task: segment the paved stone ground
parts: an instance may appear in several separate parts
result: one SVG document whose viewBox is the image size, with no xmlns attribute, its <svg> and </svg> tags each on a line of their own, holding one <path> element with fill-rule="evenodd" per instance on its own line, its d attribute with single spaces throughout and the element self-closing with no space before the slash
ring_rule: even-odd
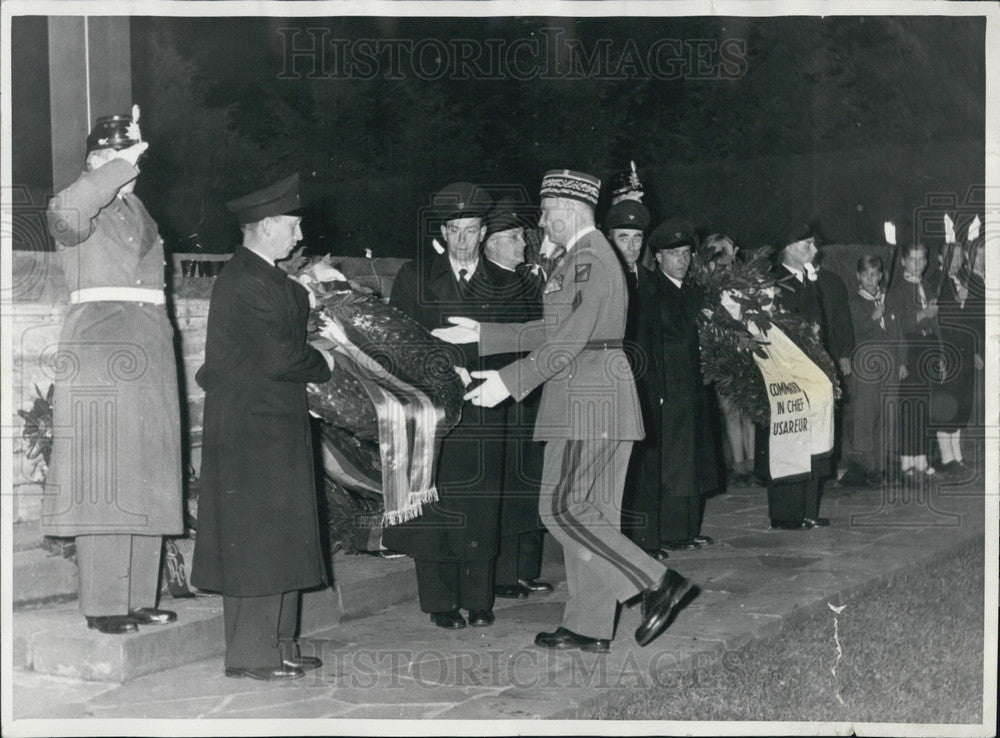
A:
<svg viewBox="0 0 1000 738">
<path fill-rule="evenodd" d="M 654 687 L 668 670 L 693 670 L 710 665 L 751 640 L 778 633 L 787 620 L 840 601 L 844 593 L 875 586 L 886 577 L 947 555 L 984 538 L 983 487 L 901 492 L 898 488 L 850 491 L 836 488 L 826 490 L 822 512 L 833 520 L 832 527 L 807 531 L 770 531 L 764 489 L 736 489 L 708 500 L 704 532 L 715 537 L 717 544 L 697 551 L 672 553 L 669 563 L 702 585 L 702 592 L 678 617 L 665 634 L 645 648 L 638 648 L 631 634 L 639 622 L 639 607 L 623 608 L 610 655 L 542 651 L 531 644 L 535 633 L 558 626 L 567 592 L 559 559 L 548 556 L 544 577 L 558 583 L 555 592 L 521 601 L 497 600 L 493 627 L 446 631 L 434 627 L 413 601 L 394 606 L 373 616 L 346 622 L 302 640 L 303 652 L 322 656 L 324 667 L 294 682 L 273 684 L 223 677 L 221 655 L 119 684 L 78 681 L 22 671 L 14 673 L 13 710 L 14 718 L 388 718 L 495 719 L 574 718 L 583 704 L 609 690 Z"/>
</svg>

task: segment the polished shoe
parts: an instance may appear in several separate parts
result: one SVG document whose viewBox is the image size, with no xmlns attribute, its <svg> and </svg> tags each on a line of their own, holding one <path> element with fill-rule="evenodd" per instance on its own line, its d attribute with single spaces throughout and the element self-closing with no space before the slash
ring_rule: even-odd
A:
<svg viewBox="0 0 1000 738">
<path fill-rule="evenodd" d="M 669 558 L 669 552 L 663 548 L 652 550 L 646 550 L 646 553 L 653 557 L 656 561 L 663 561 Z"/>
<path fill-rule="evenodd" d="M 226 667 L 224 673 L 226 677 L 235 678 L 248 678 L 266 681 L 275 681 L 300 678 L 304 676 L 303 669 L 283 665 L 278 667 L 245 668 L 235 667 Z"/>
<path fill-rule="evenodd" d="M 552 584 L 535 579 L 519 579 L 518 581 L 520 585 L 524 587 L 530 592 L 540 593 L 541 592 L 549 592 L 553 591 L 553 586 Z"/>
<path fill-rule="evenodd" d="M 693 538 L 692 541 L 700 546 L 705 546 L 714 544 L 715 540 L 711 536 L 698 535 Z"/>
<path fill-rule="evenodd" d="M 512 585 L 496 585 L 494 588 L 495 597 L 517 599 L 527 599 L 530 593 L 527 588 L 520 584 Z"/>
<path fill-rule="evenodd" d="M 138 632 L 138 627 L 136 621 L 129 616 L 87 616 L 86 620 L 88 628 L 97 630 L 102 633 L 107 634 L 122 634 Z"/>
<path fill-rule="evenodd" d="M 550 633 L 544 632 L 537 635 L 535 639 L 535 644 L 541 647 L 560 650 L 578 649 L 584 651 L 599 653 L 610 653 L 610 640 L 592 638 L 575 633 L 563 627 L 558 627 L 555 631 Z"/>
<path fill-rule="evenodd" d="M 640 646 L 645 646 L 661 634 L 668 624 L 672 614 L 684 604 L 690 591 L 697 595 L 697 590 L 692 582 L 675 571 L 667 568 L 659 584 L 642 592 L 642 622 L 635 632 L 635 639 Z"/>
<path fill-rule="evenodd" d="M 153 624 L 164 625 L 178 620 L 176 612 L 152 608 L 139 608 L 129 611 L 128 617 L 140 624 Z"/>
<path fill-rule="evenodd" d="M 466 627 L 466 621 L 457 609 L 448 611 L 431 613 L 431 620 L 439 627 L 449 629 L 460 629 Z"/>
<path fill-rule="evenodd" d="M 669 551 L 690 550 L 699 548 L 698 543 L 691 539 L 677 542 L 669 542 L 662 544 L 662 549 L 665 549 Z"/>
<path fill-rule="evenodd" d="M 808 526 L 802 521 L 784 521 L 775 519 L 771 519 L 770 526 L 772 529 L 791 530 L 798 530 L 807 529 Z"/>
<path fill-rule="evenodd" d="M 319 658 L 311 656 L 300 656 L 296 658 L 283 659 L 283 665 L 290 668 L 297 668 L 304 671 L 313 670 L 322 667 L 322 662 Z"/>
<path fill-rule="evenodd" d="M 470 610 L 468 617 L 468 625 L 475 627 L 485 627 L 493 624 L 495 620 L 494 612 L 490 609 L 485 609 L 481 610 Z"/>
<path fill-rule="evenodd" d="M 830 526 L 831 522 L 828 518 L 822 517 L 816 518 L 804 518 L 803 522 L 807 528 L 824 527 Z"/>
</svg>

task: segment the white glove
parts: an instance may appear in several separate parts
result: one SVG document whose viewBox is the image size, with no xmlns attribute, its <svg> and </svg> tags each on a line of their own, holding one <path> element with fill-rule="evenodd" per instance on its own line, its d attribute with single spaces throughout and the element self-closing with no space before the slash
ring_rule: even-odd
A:
<svg viewBox="0 0 1000 738">
<path fill-rule="evenodd" d="M 435 329 L 431 331 L 432 335 L 444 341 L 454 344 L 461 344 L 478 343 L 480 336 L 480 326 L 479 322 L 473 319 L 462 317 L 448 317 L 448 322 L 452 323 L 453 327 Z"/>
<path fill-rule="evenodd" d="M 510 392 L 502 380 L 497 370 L 471 372 L 470 376 L 474 378 L 483 378 L 487 380 L 470 391 L 463 397 L 474 405 L 492 408 L 510 396 Z"/>
</svg>

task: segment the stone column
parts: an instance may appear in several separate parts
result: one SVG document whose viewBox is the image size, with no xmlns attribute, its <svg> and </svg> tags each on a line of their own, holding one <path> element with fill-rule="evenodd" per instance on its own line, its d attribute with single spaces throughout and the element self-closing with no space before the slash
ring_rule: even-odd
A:
<svg viewBox="0 0 1000 738">
<path fill-rule="evenodd" d="M 51 16 L 48 20 L 49 79 L 52 145 L 53 187 L 56 192 L 71 183 L 81 172 L 85 154 L 86 137 L 98 116 L 130 112 L 132 103 L 131 82 L 130 30 L 128 17 L 88 16 Z"/>
</svg>

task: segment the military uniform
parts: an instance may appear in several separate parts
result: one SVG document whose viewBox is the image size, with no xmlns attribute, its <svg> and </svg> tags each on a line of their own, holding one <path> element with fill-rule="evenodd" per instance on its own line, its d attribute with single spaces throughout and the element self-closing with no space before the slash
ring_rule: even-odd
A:
<svg viewBox="0 0 1000 738">
<path fill-rule="evenodd" d="M 54 444 L 41 517 L 42 534 L 77 537 L 81 611 L 88 617 L 124 616 L 131 611 L 156 607 L 162 536 L 183 534 L 179 401 L 172 327 L 165 307 L 163 243 L 154 221 L 134 194 L 117 195 L 139 172 L 127 160 L 116 158 L 84 174 L 52 200 L 47 213 L 50 232 L 60 247 L 72 298 L 54 358 L 55 388 L 53 403 Z"/>
<path fill-rule="evenodd" d="M 548 531 L 563 545 L 569 590 L 563 621 L 565 628 L 594 639 L 612 638 L 617 604 L 658 583 L 666 569 L 620 533 L 621 498 L 632 442 L 644 436 L 634 380 L 622 347 L 627 307 L 625 279 L 611 244 L 594 229 L 581 233 L 549 279 L 543 295 L 543 320 L 522 324 L 481 324 L 480 353 L 530 352 L 527 356 L 500 369 L 500 378 L 518 402 L 544 383 L 541 400 L 533 438 L 546 442 L 540 496 L 539 513 Z"/>
</svg>

